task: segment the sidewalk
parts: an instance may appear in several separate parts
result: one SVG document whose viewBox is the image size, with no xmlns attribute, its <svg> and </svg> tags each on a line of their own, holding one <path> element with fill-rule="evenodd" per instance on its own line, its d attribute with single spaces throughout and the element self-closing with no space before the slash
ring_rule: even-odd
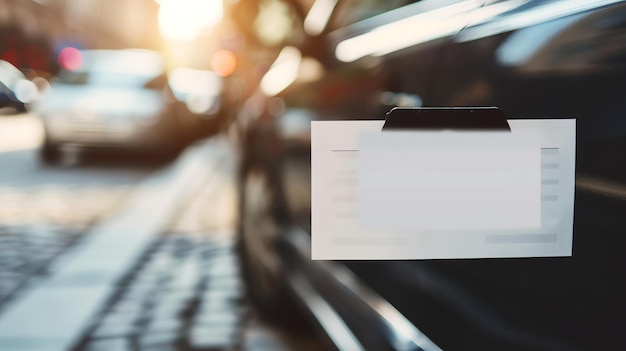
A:
<svg viewBox="0 0 626 351">
<path fill-rule="evenodd" d="M 96 314 L 108 301 L 118 288 L 117 284 L 138 261 L 148 248 L 168 226 L 180 210 L 203 185 L 224 158 L 228 147 L 225 140 L 216 138 L 191 147 L 182 154 L 176 162 L 141 183 L 118 212 L 105 221 L 93 227 L 84 240 L 55 261 L 49 269 L 50 275 L 27 291 L 5 308 L 0 315 L 0 349 L 16 351 L 29 350 L 68 350 L 78 341 Z"/>
</svg>

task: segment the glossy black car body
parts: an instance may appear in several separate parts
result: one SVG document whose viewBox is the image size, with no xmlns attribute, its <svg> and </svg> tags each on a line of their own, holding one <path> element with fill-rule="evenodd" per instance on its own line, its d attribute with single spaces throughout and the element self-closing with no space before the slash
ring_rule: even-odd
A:
<svg viewBox="0 0 626 351">
<path fill-rule="evenodd" d="M 301 45 L 302 57 L 312 56 L 324 70 L 317 79 L 293 79 L 293 83 L 272 97 L 260 91 L 249 99 L 240 113 L 242 144 L 240 228 L 243 256 L 252 297 L 275 318 L 285 296 L 292 295 L 303 301 L 339 349 L 438 349 L 425 336 L 445 350 L 614 350 L 626 348 L 626 337 L 621 330 L 626 323 L 626 219 L 626 121 L 624 117 L 626 66 L 626 2 L 616 1 L 534 0 L 507 1 L 421 1 L 353 23 L 342 22 L 355 2 L 337 2 L 325 30 Z M 453 106 L 499 106 L 509 118 L 573 117 L 577 119 L 577 170 L 573 257 L 563 258 L 416 261 L 369 261 L 323 262 L 310 260 L 310 157 L 309 121 L 317 119 L 384 118 L 384 112 L 394 105 Z"/>
</svg>

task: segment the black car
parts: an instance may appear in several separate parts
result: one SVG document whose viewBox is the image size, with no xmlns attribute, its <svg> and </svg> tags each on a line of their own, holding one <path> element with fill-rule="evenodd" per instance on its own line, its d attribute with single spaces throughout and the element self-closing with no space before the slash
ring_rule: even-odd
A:
<svg viewBox="0 0 626 351">
<path fill-rule="evenodd" d="M 287 298 L 302 302 L 338 349 L 397 350 L 615 350 L 626 349 L 626 338 L 621 327 L 626 324 L 626 140 L 623 83 L 626 79 L 626 3 L 622 1 L 543 0 L 461 1 L 450 0 L 396 1 L 318 1 L 309 9 L 293 11 L 307 14 L 292 31 L 293 35 L 261 81 L 258 91 L 242 106 L 238 122 L 241 144 L 239 235 L 250 295 L 267 316 L 279 320 L 288 319 Z M 576 189 L 573 256 L 557 258 L 327 262 L 310 260 L 310 124 L 311 120 L 350 119 L 382 119 L 392 106 L 499 106 L 509 119 L 571 117 L 577 120 Z"/>
<path fill-rule="evenodd" d="M 8 61 L 0 60 L 0 108 L 10 108 L 18 112 L 26 112 L 26 106 L 30 103 L 34 101 L 38 94 L 37 88 L 31 81 L 27 80 L 22 72 L 10 63 Z"/>
</svg>

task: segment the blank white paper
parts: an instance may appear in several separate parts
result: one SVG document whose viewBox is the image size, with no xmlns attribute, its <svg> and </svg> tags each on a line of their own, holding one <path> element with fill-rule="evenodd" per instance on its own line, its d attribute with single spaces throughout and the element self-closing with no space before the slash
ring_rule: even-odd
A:
<svg viewBox="0 0 626 351">
<path fill-rule="evenodd" d="M 542 119 L 538 120 L 509 120 L 513 135 L 534 133 L 538 136 L 540 147 L 539 156 L 539 227 L 535 229 L 532 221 L 511 226 L 517 219 L 511 218 L 507 225 L 489 227 L 488 221 L 474 222 L 473 226 L 437 226 L 441 219 L 433 219 L 430 224 L 420 220 L 405 221 L 404 226 L 389 228 L 363 225 L 359 182 L 361 181 L 359 156 L 361 144 L 359 140 L 373 133 L 387 134 L 391 132 L 380 132 L 384 121 L 312 121 L 312 259 L 429 259 L 570 256 L 572 248 L 575 154 L 575 119 Z M 387 202 L 391 202 L 395 196 L 390 196 Z M 392 169 L 386 176 L 393 175 Z"/>
<path fill-rule="evenodd" d="M 480 132 L 394 132 L 362 133 L 359 144 L 358 193 L 359 222 L 363 230 L 406 230 L 455 231 L 539 229 L 541 214 L 540 191 L 540 145 L 538 133 Z"/>
</svg>

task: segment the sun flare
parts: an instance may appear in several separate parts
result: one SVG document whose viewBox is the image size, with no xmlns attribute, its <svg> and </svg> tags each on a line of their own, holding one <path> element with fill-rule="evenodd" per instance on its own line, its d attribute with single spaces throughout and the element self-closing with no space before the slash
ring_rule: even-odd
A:
<svg viewBox="0 0 626 351">
<path fill-rule="evenodd" d="M 158 17 L 160 30 L 163 37 L 170 40 L 185 41 L 190 41 L 197 37 L 203 30 L 216 24 L 223 17 L 223 4 L 222 0 L 159 0 L 160 8 Z"/>
</svg>

